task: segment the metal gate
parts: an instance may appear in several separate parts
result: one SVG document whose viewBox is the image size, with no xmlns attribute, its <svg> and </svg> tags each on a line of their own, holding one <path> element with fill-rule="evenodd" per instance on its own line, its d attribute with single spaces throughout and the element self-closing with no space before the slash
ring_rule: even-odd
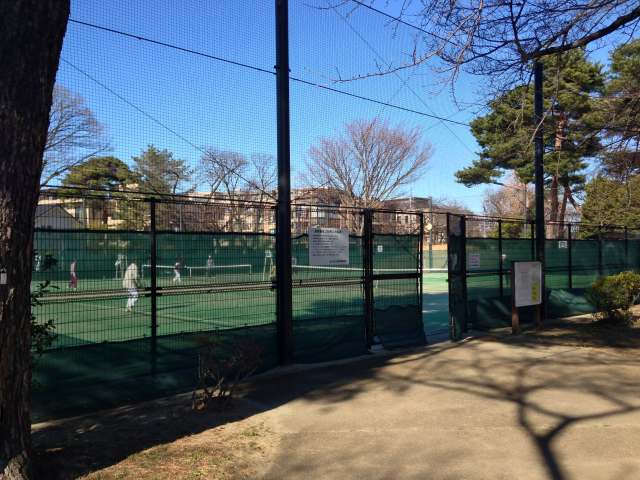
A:
<svg viewBox="0 0 640 480">
<path fill-rule="evenodd" d="M 365 212 L 365 266 L 364 288 L 368 322 L 368 345 L 379 343 L 388 348 L 425 344 L 426 341 L 422 319 L 422 260 L 424 217 L 422 213 L 376 210 Z"/>
</svg>

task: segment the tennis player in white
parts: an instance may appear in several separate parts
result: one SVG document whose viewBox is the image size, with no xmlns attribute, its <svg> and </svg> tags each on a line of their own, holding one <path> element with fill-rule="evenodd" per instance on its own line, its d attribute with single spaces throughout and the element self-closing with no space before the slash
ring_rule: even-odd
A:
<svg viewBox="0 0 640 480">
<path fill-rule="evenodd" d="M 138 299 L 138 268 L 136 264 L 132 262 L 127 268 L 124 275 L 123 280 L 123 288 L 127 289 L 129 295 L 126 307 L 126 311 L 131 312 L 136 303 Z"/>
<path fill-rule="evenodd" d="M 174 277 L 172 281 L 174 283 L 181 283 L 181 263 L 179 260 L 175 262 L 174 269 Z"/>
</svg>

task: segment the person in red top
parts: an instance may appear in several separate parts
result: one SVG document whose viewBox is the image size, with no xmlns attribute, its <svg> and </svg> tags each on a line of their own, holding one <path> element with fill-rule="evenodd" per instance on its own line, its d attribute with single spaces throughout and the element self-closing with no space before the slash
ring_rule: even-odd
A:
<svg viewBox="0 0 640 480">
<path fill-rule="evenodd" d="M 74 290 L 78 289 L 77 288 L 77 281 L 78 283 L 77 274 L 77 260 L 73 259 L 70 266 L 70 276 L 69 287 Z"/>
</svg>

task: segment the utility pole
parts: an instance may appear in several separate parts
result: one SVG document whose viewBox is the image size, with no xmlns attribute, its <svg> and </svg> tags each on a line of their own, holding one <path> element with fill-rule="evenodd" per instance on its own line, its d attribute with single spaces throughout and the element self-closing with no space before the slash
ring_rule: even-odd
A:
<svg viewBox="0 0 640 480">
<path fill-rule="evenodd" d="M 285 364 L 291 363 L 293 359 L 292 284 L 291 259 L 291 202 L 290 179 L 290 125 L 289 102 L 289 43 L 288 20 L 288 0 L 275 0 L 276 34 L 276 67 L 277 120 L 278 190 L 276 221 L 276 275 L 277 297 L 277 323 L 280 363 Z"/>
<path fill-rule="evenodd" d="M 534 90 L 535 132 L 534 142 L 535 148 L 535 228 L 536 260 L 540 262 L 542 266 L 542 301 L 539 312 L 539 322 L 544 321 L 546 309 L 545 268 L 545 226 L 544 203 L 544 165 L 543 161 L 544 149 L 543 115 L 543 64 L 537 60 L 534 65 Z"/>
</svg>

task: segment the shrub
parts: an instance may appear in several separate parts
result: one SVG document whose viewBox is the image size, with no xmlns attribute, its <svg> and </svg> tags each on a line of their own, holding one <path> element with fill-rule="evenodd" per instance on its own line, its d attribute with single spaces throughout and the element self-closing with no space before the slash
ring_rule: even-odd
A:
<svg viewBox="0 0 640 480">
<path fill-rule="evenodd" d="M 52 319 L 38 322 L 33 312 L 34 308 L 40 305 L 40 298 L 48 292 L 49 282 L 38 284 L 37 288 L 31 292 L 31 339 L 32 361 L 35 365 L 37 359 L 53 342 L 56 336 L 55 331 L 55 326 Z"/>
<path fill-rule="evenodd" d="M 599 320 L 630 322 L 631 318 L 630 307 L 636 303 L 640 296 L 640 274 L 628 271 L 617 274 L 600 278 L 587 290 L 586 298 L 595 309 L 594 317 Z"/>
<path fill-rule="evenodd" d="M 243 339 L 227 344 L 214 337 L 201 337 L 200 342 L 201 346 L 199 354 L 198 379 L 198 390 L 192 394 L 192 409 L 200 411 L 212 405 L 219 409 L 227 407 L 232 399 L 238 384 L 246 379 L 256 371 L 261 362 L 262 347 L 251 339 Z"/>
</svg>

